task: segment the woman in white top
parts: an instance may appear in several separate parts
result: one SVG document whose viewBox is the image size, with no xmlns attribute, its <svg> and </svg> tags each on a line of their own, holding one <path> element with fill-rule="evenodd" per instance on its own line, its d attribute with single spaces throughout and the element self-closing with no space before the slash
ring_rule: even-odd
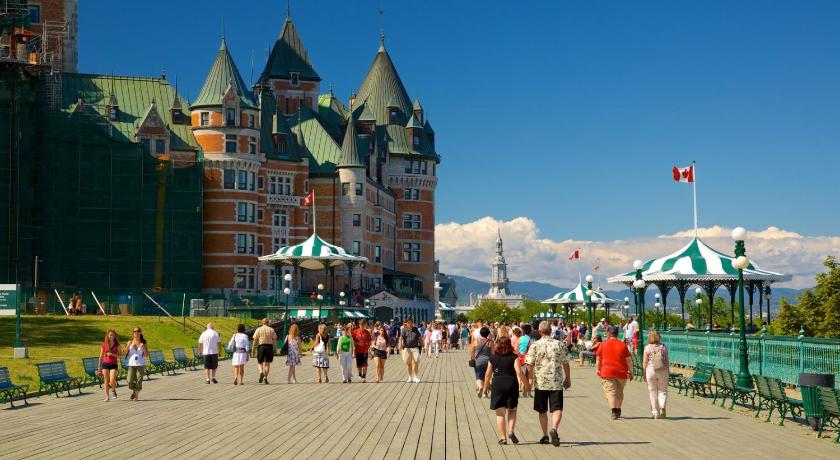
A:
<svg viewBox="0 0 840 460">
<path fill-rule="evenodd" d="M 131 338 L 126 345 L 126 350 L 127 382 L 128 386 L 132 391 L 131 400 L 135 401 L 139 399 L 139 394 L 142 389 L 143 378 L 146 362 L 146 358 L 149 356 L 147 343 L 142 334 L 141 328 L 135 327 Z"/>
<path fill-rule="evenodd" d="M 244 333 L 245 329 L 244 324 L 239 324 L 237 328 L 237 333 L 233 335 L 228 344 L 228 350 L 233 353 L 232 361 L 234 380 L 234 385 L 237 385 L 237 380 L 239 385 L 243 385 L 244 371 L 244 367 L 248 360 L 249 344 L 248 336 Z"/>
<path fill-rule="evenodd" d="M 642 364 L 643 370 L 642 374 L 644 379 L 648 386 L 652 416 L 654 419 L 666 417 L 666 411 L 669 371 L 669 355 L 667 347 L 661 343 L 661 335 L 656 331 L 650 331 L 648 338 L 648 344 L 644 347 Z"/>
<path fill-rule="evenodd" d="M 440 325 L 434 322 L 431 332 L 431 353 L 434 353 L 435 357 L 438 358 L 440 350 L 440 343 L 442 339 L 442 333 Z"/>
</svg>

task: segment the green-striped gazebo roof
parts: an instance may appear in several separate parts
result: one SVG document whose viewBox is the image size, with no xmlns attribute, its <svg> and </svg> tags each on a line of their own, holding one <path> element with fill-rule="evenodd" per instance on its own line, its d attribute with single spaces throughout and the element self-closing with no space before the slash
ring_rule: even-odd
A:
<svg viewBox="0 0 840 460">
<path fill-rule="evenodd" d="M 257 258 L 262 262 L 290 265 L 296 264 L 303 268 L 315 270 L 324 269 L 325 264 L 332 266 L 340 266 L 349 263 L 368 263 L 368 258 L 352 255 L 342 248 L 326 242 L 314 233 L 305 242 L 295 245 L 282 247 L 275 253 Z"/>
<path fill-rule="evenodd" d="M 580 282 L 575 288 L 569 291 L 559 293 L 551 298 L 542 301 L 543 304 L 557 304 L 561 305 L 584 304 L 589 300 L 586 296 L 587 287 L 583 286 Z M 617 303 L 620 301 L 609 298 L 602 292 L 593 289 L 595 299 L 592 299 L 592 303 L 599 304 L 602 300 L 606 303 Z"/>
<path fill-rule="evenodd" d="M 364 311 L 358 310 L 348 310 L 346 309 L 336 310 L 327 307 L 320 309 L 315 308 L 299 309 L 289 309 L 289 318 L 296 319 L 294 318 L 307 319 L 334 316 L 332 312 L 338 312 L 339 317 L 343 319 L 362 319 L 370 317 Z"/>
<path fill-rule="evenodd" d="M 732 265 L 735 256 L 730 256 L 713 249 L 700 239 L 695 236 L 687 245 L 675 252 L 666 256 L 649 260 L 642 266 L 642 276 L 645 281 L 654 282 L 661 281 L 721 281 L 725 282 L 737 280 L 738 272 Z M 745 280 L 774 282 L 791 280 L 792 276 L 760 269 L 753 261 L 744 271 Z M 632 283 L 635 279 L 635 272 L 629 272 L 607 279 L 611 283 Z"/>
</svg>

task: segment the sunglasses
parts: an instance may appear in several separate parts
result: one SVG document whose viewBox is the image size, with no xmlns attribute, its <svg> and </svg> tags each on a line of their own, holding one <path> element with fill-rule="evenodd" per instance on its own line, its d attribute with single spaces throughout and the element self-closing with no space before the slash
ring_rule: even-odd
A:
<svg viewBox="0 0 840 460">
<path fill-rule="evenodd" d="M 132 331 L 134 332 L 132 333 L 138 333 L 142 332 L 141 330 L 137 329 L 136 329 Z"/>
</svg>

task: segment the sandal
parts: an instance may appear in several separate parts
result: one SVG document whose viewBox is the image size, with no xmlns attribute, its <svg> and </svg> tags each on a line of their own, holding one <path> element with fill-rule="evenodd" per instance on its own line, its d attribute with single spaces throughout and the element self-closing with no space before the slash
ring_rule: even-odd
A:
<svg viewBox="0 0 840 460">
<path fill-rule="evenodd" d="M 513 444 L 518 444 L 519 442 L 518 438 L 516 436 L 513 432 L 509 432 L 509 437 Z"/>
<path fill-rule="evenodd" d="M 507 440 L 505 438 L 501 438 L 500 440 L 499 438 L 498 444 L 502 445 L 506 445 L 507 444 Z"/>
<path fill-rule="evenodd" d="M 544 436 L 539 440 L 539 444 L 548 444 L 550 443 L 549 438 L 548 436 Z"/>
</svg>

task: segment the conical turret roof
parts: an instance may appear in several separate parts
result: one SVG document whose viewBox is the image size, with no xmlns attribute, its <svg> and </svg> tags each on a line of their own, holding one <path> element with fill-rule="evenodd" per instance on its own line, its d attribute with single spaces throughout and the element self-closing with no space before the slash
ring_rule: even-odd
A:
<svg viewBox="0 0 840 460">
<path fill-rule="evenodd" d="M 206 106 L 217 106 L 221 105 L 225 93 L 230 86 L 240 98 L 243 106 L 256 109 L 256 105 L 251 94 L 243 80 L 227 48 L 226 42 L 223 38 L 218 52 L 206 80 L 198 96 L 191 106 L 191 108 Z"/>
<path fill-rule="evenodd" d="M 377 124 L 382 125 L 388 124 L 385 107 L 397 107 L 404 116 L 412 112 L 412 103 L 392 61 L 383 43 L 379 49 L 373 62 L 362 84 L 356 99 L 367 105 L 376 118 Z"/>
<path fill-rule="evenodd" d="M 322 81 L 315 70 L 301 39 L 291 19 L 287 17 L 270 54 L 262 74 L 261 79 L 278 78 L 287 79 L 291 78 L 291 72 L 298 72 L 301 80 Z"/>
<path fill-rule="evenodd" d="M 337 168 L 362 168 L 363 165 L 360 159 L 356 133 L 355 122 L 351 112 L 350 118 L 347 125 L 341 149 L 341 156 Z"/>
</svg>

